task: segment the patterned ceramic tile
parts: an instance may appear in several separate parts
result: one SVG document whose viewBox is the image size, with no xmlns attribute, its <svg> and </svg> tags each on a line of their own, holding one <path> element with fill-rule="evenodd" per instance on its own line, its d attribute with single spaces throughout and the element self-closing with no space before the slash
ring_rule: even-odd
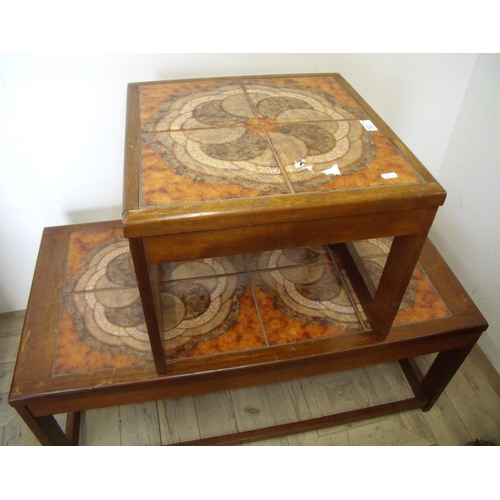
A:
<svg viewBox="0 0 500 500">
<path fill-rule="evenodd" d="M 182 350 L 186 352 L 179 357 L 201 356 L 248 349 L 261 348 L 267 345 L 251 290 L 249 284 L 247 275 L 242 274 L 208 279 L 193 280 L 189 282 L 173 282 L 169 284 L 169 292 L 176 305 L 181 303 L 180 308 L 183 314 L 175 317 L 175 325 L 168 325 L 167 336 L 171 334 L 178 335 L 173 341 L 181 340 L 186 343 Z M 186 331 L 179 333 L 182 328 Z M 172 310 L 172 306 L 167 309 Z"/>
<path fill-rule="evenodd" d="M 450 312 L 430 281 L 423 271 L 420 265 L 417 265 L 414 272 L 400 306 L 399 311 L 394 321 L 394 325 L 407 324 L 450 316 Z M 375 254 L 368 257 L 363 257 L 363 261 L 375 285 L 378 286 L 386 261 L 386 255 Z M 354 299 L 358 312 L 362 318 L 367 329 L 370 328 L 365 315 L 354 293 L 347 277 L 341 268 L 342 275 L 347 285 L 349 292 Z M 383 250 L 387 248 L 384 243 L 377 242 L 376 244 L 372 243 L 371 250 L 365 242 L 365 250 L 369 252 L 372 251 L 377 252 L 376 248 Z"/>
<path fill-rule="evenodd" d="M 359 121 L 368 117 L 363 110 L 331 76 L 272 78 L 154 84 L 140 86 L 142 141 L 140 172 L 141 193 L 140 206 L 145 207 L 210 200 L 223 200 L 256 196 L 417 183 L 423 182 L 415 170 L 380 131 L 366 130 Z"/>
<path fill-rule="evenodd" d="M 249 271 L 273 269 L 284 267 L 323 263 L 330 263 L 330 254 L 325 246 L 312 246 L 308 247 L 303 247 L 279 250 L 268 251 L 254 254 L 245 255 L 247 268 Z"/>
<path fill-rule="evenodd" d="M 252 273 L 252 279 L 265 330 L 269 343 L 274 345 L 323 337 L 364 330 L 335 267 L 331 265 L 315 265 L 276 269 L 271 271 Z"/>
<path fill-rule="evenodd" d="M 266 131 L 289 178 L 295 192 L 301 192 L 364 188 L 387 185 L 421 183 L 421 178 L 416 172 L 396 150 L 380 131 L 366 131 L 358 121 L 337 121 L 335 122 L 307 122 L 268 127 Z M 384 178 L 385 174 L 391 174 L 391 179 Z"/>
<path fill-rule="evenodd" d="M 147 84 L 139 86 L 140 98 L 140 106 L 141 130 L 149 132 L 197 128 L 243 124 L 246 119 L 254 117 L 240 83 L 228 81 L 201 81 L 175 82 L 156 84 Z"/>
<path fill-rule="evenodd" d="M 240 273 L 246 271 L 245 260 L 245 256 L 236 256 L 222 257 L 203 259 L 185 262 L 173 263 L 164 263 L 160 265 L 160 281 L 168 281 L 216 276 L 221 275 Z"/>
<path fill-rule="evenodd" d="M 121 255 L 119 261 L 123 267 L 125 261 L 126 270 L 120 270 L 121 275 L 126 274 L 129 281 L 134 285 L 135 281 L 131 258 L 128 252 L 128 240 L 123 237 L 123 233 L 121 229 L 115 230 L 92 230 L 72 233 L 70 238 L 66 268 L 64 291 L 85 290 L 84 286 L 81 280 L 82 268 L 89 272 L 91 268 L 95 270 L 99 267 L 101 274 L 107 265 L 107 261 L 100 263 L 100 259 L 99 255 L 105 256 L 109 250 L 110 241 L 114 239 L 115 251 L 119 247 L 118 254 Z M 103 255 L 99 253 L 101 248 L 106 249 Z M 105 284 L 103 279 L 98 287 L 101 288 Z M 92 263 L 88 263 L 89 259 L 97 259 Z M 111 280 L 109 286 L 117 286 Z M 122 275 L 119 280 L 126 279 Z M 92 288 L 96 285 L 92 283 Z"/>
<path fill-rule="evenodd" d="M 136 286 L 127 241 L 122 238 L 112 238 L 94 246 L 81 261 L 80 267 L 68 282 L 67 292 L 63 297 L 63 307 L 56 354 L 55 374 L 94 370 L 101 364 L 103 369 L 124 364 L 138 364 L 152 361 L 151 350 L 138 290 Z M 266 345 L 246 273 L 241 272 L 244 268 L 243 256 L 224 259 L 208 259 L 187 263 L 179 263 L 167 268 L 161 288 L 164 311 L 164 344 L 167 357 L 189 356 L 261 347 Z M 73 238 L 81 239 L 81 233 L 76 233 Z M 87 356 L 93 356 L 93 361 L 87 360 Z"/>
<path fill-rule="evenodd" d="M 141 181 L 141 206 L 150 206 L 163 204 L 225 199 L 285 193 L 291 192 L 288 182 L 274 154 L 264 133 L 260 128 L 241 127 L 217 128 L 143 134 Z"/>
<path fill-rule="evenodd" d="M 387 238 L 381 238 L 365 240 L 358 241 L 354 242 L 356 249 L 361 257 L 367 257 L 385 255 L 389 253 L 392 243 L 393 237 L 389 237 Z"/>
<path fill-rule="evenodd" d="M 63 301 L 54 369 L 55 374 L 82 372 L 151 362 L 152 358 L 128 243 L 121 230 L 72 232 L 70 242 Z"/>
<path fill-rule="evenodd" d="M 108 344 L 99 339 L 100 327 L 96 325 L 92 309 L 87 307 L 85 316 L 81 314 L 77 308 L 78 303 L 81 307 L 83 294 L 68 294 L 63 297 L 63 304 L 59 321 L 58 336 L 53 371 L 53 375 L 61 375 L 73 373 L 82 373 L 145 364 L 153 361 L 144 353 L 138 353 L 133 349 L 119 349 L 116 344 Z M 117 289 L 116 294 L 121 293 Z"/>
<path fill-rule="evenodd" d="M 353 100 L 336 80 L 330 76 L 313 76 L 309 77 L 286 77 L 244 80 L 245 89 L 260 118 L 269 119 L 279 122 L 288 122 L 328 120 L 363 119 L 367 116 L 358 103 Z"/>
<path fill-rule="evenodd" d="M 335 255 L 324 245 L 283 250 L 233 257 L 201 260 L 163 265 L 161 287 L 164 311 L 164 345 L 167 358 L 203 356 L 256 348 L 348 333 L 362 332 L 370 327 L 359 318 L 364 315 L 353 298 L 349 283 L 338 270 Z M 124 366 L 152 363 L 151 350 L 127 242 L 120 230 L 74 232 L 70 238 L 69 251 L 54 366 L 55 375 L 103 370 Z M 409 323 L 447 316 L 449 311 L 419 266 L 414 275 L 395 324 Z M 391 239 L 355 242 L 375 282 L 379 280 Z"/>
<path fill-rule="evenodd" d="M 264 338 L 260 328 L 257 312 L 248 285 L 248 277 L 244 274 L 217 276 L 210 278 L 196 278 L 166 283 L 162 294 L 164 309 L 165 346 L 168 357 L 178 357 L 180 353 L 186 352 L 197 346 L 200 353 L 200 343 L 219 338 L 222 334 L 232 337 L 236 336 L 238 340 L 232 338 L 232 350 L 239 350 L 238 344 L 247 348 L 249 344 L 246 340 L 247 329 L 244 325 L 253 324 L 258 329 L 250 334 L 251 340 L 250 344 L 255 344 L 255 332 L 260 339 L 259 346 L 265 345 Z M 240 301 L 245 294 L 244 304 L 248 307 L 242 308 Z M 237 322 L 241 313 L 247 319 Z M 233 327 L 239 332 L 232 335 Z M 253 317 L 253 321 L 248 318 Z"/>
</svg>

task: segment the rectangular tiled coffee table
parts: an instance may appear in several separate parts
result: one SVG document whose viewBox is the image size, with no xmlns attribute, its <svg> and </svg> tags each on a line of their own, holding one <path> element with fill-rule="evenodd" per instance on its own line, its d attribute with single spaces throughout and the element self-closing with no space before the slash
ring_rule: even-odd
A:
<svg viewBox="0 0 500 500">
<path fill-rule="evenodd" d="M 484 319 L 430 242 L 426 242 L 389 335 L 382 341 L 373 333 L 338 254 L 327 246 L 311 246 L 165 264 L 159 267 L 158 282 L 164 307 L 169 311 L 165 326 L 165 352 L 170 366 L 167 374 L 156 373 L 129 248 L 119 220 L 109 222 L 48 228 L 44 231 L 25 320 L 9 400 L 43 444 L 77 444 L 80 412 L 85 410 L 201 394 L 277 382 L 399 360 L 415 396 L 405 400 L 296 423 L 222 437 L 204 443 L 235 443 L 308 430 L 416 408 L 430 409 L 487 326 Z M 356 249 L 374 283 L 378 282 L 391 246 L 390 237 L 355 242 Z M 424 377 L 410 358 L 434 352 L 440 353 Z M 53 415 L 70 412 L 68 434 L 61 430 Z"/>
<path fill-rule="evenodd" d="M 129 84 L 128 95 L 123 224 L 124 234 L 129 240 L 156 368 L 159 373 L 166 373 L 164 331 L 170 312 L 162 311 L 158 267 L 163 263 L 321 244 L 340 244 L 337 249 L 349 272 L 372 330 L 379 339 L 384 339 L 390 330 L 438 207 L 445 201 L 445 191 L 383 121 L 339 74 L 290 76 L 242 77 Z M 394 236 L 386 267 L 377 289 L 363 265 L 351 241 Z"/>
</svg>

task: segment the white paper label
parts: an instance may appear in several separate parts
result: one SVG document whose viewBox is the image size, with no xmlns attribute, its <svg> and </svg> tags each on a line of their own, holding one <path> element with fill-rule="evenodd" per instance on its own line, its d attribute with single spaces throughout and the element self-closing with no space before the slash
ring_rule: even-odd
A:
<svg viewBox="0 0 500 500">
<path fill-rule="evenodd" d="M 387 173 L 381 174 L 381 177 L 384 179 L 391 179 L 396 178 L 398 177 L 397 173 L 393 172 L 389 172 L 391 173 Z"/>
<path fill-rule="evenodd" d="M 328 175 L 341 175 L 341 173 L 337 164 L 334 164 L 333 166 L 328 169 L 322 171 L 323 174 Z"/>
<path fill-rule="evenodd" d="M 360 122 L 364 128 L 368 131 L 376 131 L 378 130 L 371 120 L 360 120 Z"/>
</svg>

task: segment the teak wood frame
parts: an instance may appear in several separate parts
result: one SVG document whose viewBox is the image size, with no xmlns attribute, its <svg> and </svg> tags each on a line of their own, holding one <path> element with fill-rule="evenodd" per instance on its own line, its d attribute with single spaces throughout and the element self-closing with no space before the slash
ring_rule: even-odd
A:
<svg viewBox="0 0 500 500">
<path fill-rule="evenodd" d="M 478 340 L 482 332 L 480 327 L 476 333 L 470 331 L 462 340 L 467 343 L 461 347 L 441 352 L 424 377 L 410 358 L 399 360 L 404 373 L 415 395 L 407 399 L 331 415 L 258 429 L 174 444 L 179 445 L 229 445 L 240 444 L 330 427 L 415 409 L 430 410 Z M 164 387 L 143 384 L 129 385 L 114 391 L 94 391 L 95 400 L 87 398 L 83 395 L 76 397 L 69 395 L 53 398 L 49 398 L 49 402 L 39 404 L 29 402 L 16 404 L 16 410 L 42 445 L 78 445 L 81 420 L 81 411 L 115 405 L 122 405 L 171 397 L 180 397 L 178 383 L 170 388 L 166 379 Z M 197 385 L 196 394 L 213 391 L 213 387 L 221 382 L 220 375 L 224 376 L 225 384 L 223 384 L 225 390 L 242 387 L 239 374 L 225 372 L 212 378 L 207 374 L 196 374 L 203 377 L 205 384 L 198 386 L 199 377 L 194 377 L 189 386 Z M 345 370 L 366 365 L 360 360 L 369 355 L 365 353 L 347 363 L 342 363 Z M 62 430 L 53 415 L 68 412 L 65 431 Z M 272 380 L 280 382 L 281 378 L 276 376 L 282 371 L 275 366 Z M 318 370 L 309 370 L 308 373 L 318 374 Z M 105 404 L 105 400 L 112 400 L 113 404 Z M 142 393 L 141 397 L 137 398 L 138 391 Z M 49 410 L 52 414 L 42 415 Z M 331 360 L 332 367 L 336 362 Z M 324 366 L 325 360 L 320 364 Z"/>
<path fill-rule="evenodd" d="M 336 73 L 335 78 L 358 103 L 413 166 L 422 178 L 421 184 L 261 197 L 144 208 L 140 207 L 140 159 L 141 143 L 139 97 L 139 84 L 129 84 L 128 90 L 125 156 L 123 228 L 125 236 L 129 238 L 131 251 L 156 368 L 159 375 L 168 372 L 162 343 L 163 313 L 159 288 L 157 283 L 158 267 L 161 263 L 230 255 L 318 244 L 338 244 L 371 238 L 394 237 L 390 253 L 377 290 L 366 273 L 353 245 L 347 246 L 339 253 L 351 277 L 373 331 L 379 340 L 386 338 L 397 312 L 438 208 L 445 201 L 446 193 L 433 177 L 377 114 L 341 76 Z"/>
<path fill-rule="evenodd" d="M 329 416 L 199 441 L 185 444 L 235 444 L 325 427 L 416 408 L 428 411 L 438 398 L 488 325 L 486 321 L 432 244 L 427 240 L 419 262 L 451 312 L 449 317 L 393 327 L 389 335 L 382 341 L 372 332 L 349 334 L 285 345 L 199 358 L 171 360 L 168 374 L 158 375 L 153 365 L 126 367 L 114 370 L 56 377 L 52 376 L 53 358 L 56 346 L 58 318 L 63 291 L 65 254 L 72 229 L 96 228 L 94 224 L 46 229 L 43 237 L 26 315 L 9 401 L 43 445 L 63 445 L 78 444 L 80 412 L 91 409 L 153 401 L 261 385 L 389 362 L 399 361 L 415 396 L 404 400 Z M 440 353 L 424 376 L 415 367 L 412 357 L 436 352 Z M 53 415 L 69 412 L 66 433 L 61 429 Z M 99 228 L 119 228 L 120 221 L 99 224 Z"/>
</svg>

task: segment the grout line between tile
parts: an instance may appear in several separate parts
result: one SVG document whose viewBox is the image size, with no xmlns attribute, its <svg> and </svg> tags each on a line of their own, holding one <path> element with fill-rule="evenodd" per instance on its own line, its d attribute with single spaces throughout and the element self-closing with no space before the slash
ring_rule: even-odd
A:
<svg viewBox="0 0 500 500">
<path fill-rule="evenodd" d="M 246 272 L 247 276 L 248 282 L 253 298 L 259 320 L 263 334 L 266 346 L 267 347 L 271 346 L 270 345 L 268 339 L 267 333 L 265 328 L 264 323 L 258 303 L 257 299 L 253 285 L 253 280 L 251 279 L 250 272 Z"/>
<path fill-rule="evenodd" d="M 359 321 L 362 329 L 366 332 L 371 330 L 367 329 L 365 323 L 362 318 L 359 312 L 354 299 L 352 295 L 340 269 L 334 257 L 333 252 L 327 244 L 326 246 L 331 258 L 344 288 L 348 297 L 352 304 Z"/>
<path fill-rule="evenodd" d="M 301 263 L 285 265 L 277 267 L 268 267 L 255 269 L 251 269 L 233 272 L 234 273 L 224 273 L 208 276 L 195 276 L 183 278 L 169 279 L 160 280 L 161 283 L 173 283 L 192 280 L 207 279 L 215 279 L 219 277 L 225 277 L 236 276 L 246 274 L 252 274 L 264 272 L 269 272 L 279 270 L 286 270 L 300 267 L 301 268 L 329 264 L 332 262 L 310 262 L 308 263 Z M 98 289 L 99 291 L 104 290 L 112 290 L 119 289 L 136 288 L 136 286 L 129 286 L 125 287 L 115 287 L 103 289 Z M 78 293 L 91 292 L 96 290 L 83 290 L 85 291 L 69 292 L 64 293 Z M 332 259 L 331 256 L 328 258 Z"/>
<path fill-rule="evenodd" d="M 286 170 L 281 163 L 277 154 L 267 133 L 259 116 L 258 110 L 256 108 L 250 98 L 244 83 L 242 83 L 243 92 L 249 104 L 251 109 L 253 110 L 254 114 L 258 121 L 264 135 L 273 155 L 291 193 L 291 194 L 295 194 L 295 191 L 291 182 L 286 172 Z"/>
<path fill-rule="evenodd" d="M 448 313 L 448 316 L 451 317 L 452 315 L 447 303 L 444 300 L 439 292 L 436 288 L 433 282 L 429 277 L 427 273 L 423 267 L 421 266 L 419 262 L 417 262 L 416 268 L 418 267 L 436 294 L 440 299 L 445 306 Z"/>
</svg>

